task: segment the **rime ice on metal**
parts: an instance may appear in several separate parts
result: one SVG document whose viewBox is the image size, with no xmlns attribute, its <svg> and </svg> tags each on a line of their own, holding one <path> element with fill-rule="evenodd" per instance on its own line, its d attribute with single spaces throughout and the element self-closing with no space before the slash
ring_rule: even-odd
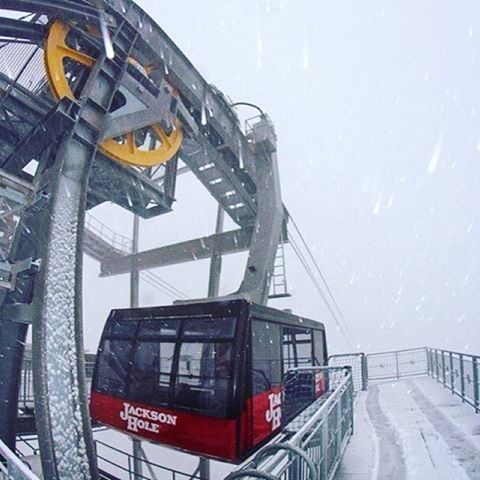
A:
<svg viewBox="0 0 480 480">
<path fill-rule="evenodd" d="M 55 449 L 60 477 L 64 479 L 86 479 L 90 477 L 89 466 L 83 434 L 80 403 L 86 400 L 80 398 L 78 382 L 75 317 L 75 292 L 76 248 L 78 233 L 78 227 L 80 186 L 62 177 L 59 184 L 58 197 L 53 211 L 50 253 L 45 272 L 45 305 L 41 317 L 46 326 L 46 361 L 48 366 L 47 381 L 49 395 L 48 404 L 51 413 L 53 440 L 57 445 Z"/>
</svg>

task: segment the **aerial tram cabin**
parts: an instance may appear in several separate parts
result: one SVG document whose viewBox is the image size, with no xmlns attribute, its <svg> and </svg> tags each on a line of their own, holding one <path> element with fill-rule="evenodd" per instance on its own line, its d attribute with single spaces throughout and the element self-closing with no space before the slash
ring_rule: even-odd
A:
<svg viewBox="0 0 480 480">
<path fill-rule="evenodd" d="M 253 304 L 243 300 L 118 310 L 113 310 L 107 320 L 101 340 L 93 378 L 90 409 L 94 420 L 141 439 L 163 444 L 199 455 L 236 463 L 241 462 L 280 431 L 291 419 L 326 391 L 328 383 L 321 372 L 298 368 L 323 365 L 327 362 L 326 338 L 323 324 L 270 308 Z"/>
</svg>

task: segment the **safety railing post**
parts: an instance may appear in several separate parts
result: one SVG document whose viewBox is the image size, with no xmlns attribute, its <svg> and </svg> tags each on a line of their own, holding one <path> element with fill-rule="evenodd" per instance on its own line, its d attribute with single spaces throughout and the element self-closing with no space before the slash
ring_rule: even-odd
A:
<svg viewBox="0 0 480 480">
<path fill-rule="evenodd" d="M 354 432 L 354 399 L 353 401 L 354 393 L 353 382 L 352 382 L 349 387 L 348 402 L 349 414 L 349 418 L 351 433 L 353 436 Z"/>
<path fill-rule="evenodd" d="M 438 351 L 439 350 L 435 349 L 435 360 L 436 376 L 436 380 L 438 381 L 440 380 L 439 373 L 439 366 Z"/>
<path fill-rule="evenodd" d="M 441 352 L 442 370 L 442 381 L 445 386 L 446 386 L 446 374 L 445 361 L 445 357 L 443 349 Z"/>
<path fill-rule="evenodd" d="M 302 466 L 301 459 L 300 457 L 296 456 L 292 453 L 290 453 L 289 456 L 289 461 L 290 465 L 288 471 L 289 476 L 288 478 L 296 479 L 297 478 L 302 478 L 301 475 Z"/>
<path fill-rule="evenodd" d="M 328 480 L 328 445 L 329 441 L 328 436 L 328 415 L 324 415 L 322 423 L 321 432 L 322 432 L 321 437 L 323 460 L 321 464 L 320 471 L 320 480 Z"/>
<path fill-rule="evenodd" d="M 340 400 L 337 404 L 336 413 L 337 434 L 336 443 L 335 454 L 334 458 L 336 463 L 337 460 L 340 456 L 340 452 L 342 440 L 342 411 L 341 398 Z"/>
<path fill-rule="evenodd" d="M 473 381 L 474 401 L 474 405 L 476 413 L 480 412 L 479 387 L 479 382 L 478 361 L 478 357 L 473 357 L 472 361 L 473 375 Z"/>
<path fill-rule="evenodd" d="M 449 359 L 450 377 L 450 385 L 452 393 L 453 395 L 454 391 L 454 377 L 453 358 L 453 353 L 451 352 L 449 352 Z"/>
<path fill-rule="evenodd" d="M 462 403 L 465 403 L 465 387 L 464 368 L 464 359 L 462 354 L 459 355 L 460 369 L 461 391 L 461 395 Z"/>
<path fill-rule="evenodd" d="M 398 353 L 396 350 L 395 354 L 395 358 L 396 372 L 396 376 L 398 380 L 400 377 L 399 366 Z"/>
<path fill-rule="evenodd" d="M 365 391 L 368 389 L 368 365 L 367 356 L 364 354 L 362 354 L 361 359 L 361 363 L 362 383 L 362 390 Z"/>
</svg>

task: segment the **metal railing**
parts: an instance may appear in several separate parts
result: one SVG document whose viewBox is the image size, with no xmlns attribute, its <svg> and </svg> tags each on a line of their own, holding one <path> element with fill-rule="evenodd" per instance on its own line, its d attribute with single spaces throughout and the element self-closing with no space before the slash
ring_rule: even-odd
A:
<svg viewBox="0 0 480 480">
<path fill-rule="evenodd" d="M 132 253 L 132 239 L 118 233 L 103 223 L 91 214 L 87 213 L 85 220 L 85 228 L 106 242 L 114 249 L 126 255 Z"/>
<path fill-rule="evenodd" d="M 432 348 L 427 348 L 428 360 L 428 372 L 431 377 L 450 389 L 452 393 L 460 397 L 462 401 L 474 407 L 476 412 L 480 412 L 480 385 L 479 380 L 480 360 L 480 356 Z"/>
<path fill-rule="evenodd" d="M 329 480 L 334 477 L 349 439 L 353 431 L 353 416 L 354 392 L 352 372 L 350 368 L 334 367 L 317 367 L 314 369 L 328 373 L 330 386 L 337 378 L 338 382 L 328 398 L 321 403 L 318 409 L 314 409 L 310 418 L 286 441 L 270 444 L 264 447 L 255 455 L 254 459 L 241 469 L 233 472 L 224 480 L 247 479 L 253 478 L 271 480 Z"/>
<path fill-rule="evenodd" d="M 166 467 L 150 461 L 141 448 L 142 456 L 137 457 L 120 449 L 111 446 L 99 440 L 95 440 L 95 446 L 98 464 L 100 471 L 100 478 L 110 480 L 112 477 L 120 479 L 131 480 L 154 480 L 158 479 L 165 480 L 196 480 L 201 478 L 198 476 Z M 143 474 L 134 473 L 134 466 L 137 462 L 142 468 Z M 120 460 L 113 460 L 116 458 Z"/>
<path fill-rule="evenodd" d="M 39 480 L 39 479 L 17 455 L 13 452 L 0 440 L 0 458 L 4 460 L 0 462 L 0 480 Z"/>
<path fill-rule="evenodd" d="M 33 407 L 34 398 L 33 387 L 33 379 L 32 358 L 24 358 L 22 371 L 21 384 L 19 396 L 19 406 L 22 408 Z"/>
<path fill-rule="evenodd" d="M 348 353 L 344 354 L 338 354 L 330 356 L 328 360 L 328 366 L 337 367 L 344 367 L 348 366 L 352 369 L 353 383 L 355 392 L 364 391 L 368 389 L 368 371 L 367 356 L 363 353 Z"/>
<path fill-rule="evenodd" d="M 34 403 L 33 380 L 32 358 L 30 353 L 26 352 L 24 356 L 19 397 L 19 409 L 26 410 L 33 409 Z M 95 362 L 94 356 L 90 354 L 87 354 L 85 363 L 86 373 L 86 388 L 89 393 L 90 389 L 93 374 L 93 370 Z"/>
<path fill-rule="evenodd" d="M 368 380 L 379 380 L 421 375 L 427 375 L 428 371 L 427 348 L 421 348 L 393 351 L 376 353 L 367 355 Z"/>
</svg>

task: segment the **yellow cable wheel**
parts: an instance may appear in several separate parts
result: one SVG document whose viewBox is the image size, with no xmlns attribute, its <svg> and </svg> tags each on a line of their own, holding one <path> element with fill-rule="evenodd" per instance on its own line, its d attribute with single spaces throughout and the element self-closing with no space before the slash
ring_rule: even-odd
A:
<svg viewBox="0 0 480 480">
<path fill-rule="evenodd" d="M 56 100 L 66 97 L 75 100 L 74 90 L 76 85 L 80 84 L 86 72 L 94 66 L 96 59 L 90 52 L 86 51 L 88 47 L 82 48 L 81 42 L 74 38 L 68 38 L 71 31 L 69 26 L 58 19 L 51 26 L 45 42 L 45 62 L 48 82 L 53 95 Z M 171 132 L 167 133 L 158 123 L 102 142 L 99 147 L 102 153 L 119 162 L 138 167 L 151 167 L 168 162 L 178 151 L 182 144 L 183 134 L 179 121 L 177 120 Z M 150 68 L 143 68 L 134 58 L 130 62 L 146 75 L 150 73 Z M 115 98 L 111 108 L 115 109 Z"/>
</svg>

